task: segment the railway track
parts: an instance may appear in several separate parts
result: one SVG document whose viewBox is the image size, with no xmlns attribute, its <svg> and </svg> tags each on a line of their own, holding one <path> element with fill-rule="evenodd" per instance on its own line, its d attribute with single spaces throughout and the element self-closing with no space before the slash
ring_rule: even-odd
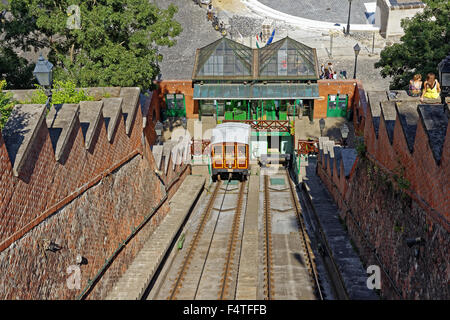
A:
<svg viewBox="0 0 450 320">
<path fill-rule="evenodd" d="M 286 169 L 286 178 L 288 182 L 291 196 L 291 199 L 294 206 L 298 224 L 299 226 L 299 232 L 301 239 L 302 244 L 306 258 L 306 262 L 308 270 L 310 274 L 314 281 L 315 287 L 316 295 L 320 300 L 324 300 L 324 296 L 320 285 L 318 273 L 316 267 L 314 260 L 314 254 L 311 245 L 310 241 L 303 218 L 300 205 L 298 200 L 295 188 L 290 178 L 289 171 L 290 170 Z"/>
<path fill-rule="evenodd" d="M 235 255 L 236 248 L 239 235 L 239 228 L 240 224 L 245 187 L 246 184 L 245 181 L 240 183 L 239 193 L 237 203 L 236 210 L 234 215 L 232 227 L 229 240 L 228 242 L 226 260 L 224 268 L 223 276 L 221 280 L 220 288 L 218 298 L 220 300 L 228 299 L 227 298 L 229 295 L 229 290 L 231 285 L 232 275 L 233 262 Z"/>
<path fill-rule="evenodd" d="M 175 300 L 183 286 L 183 283 L 187 275 L 189 268 L 200 242 L 206 239 L 201 240 L 206 225 L 211 216 L 212 210 L 217 210 L 218 213 L 214 228 L 211 234 L 211 238 L 204 260 L 201 275 L 205 269 L 206 262 L 208 258 L 219 218 L 221 213 L 231 210 L 223 208 L 230 181 L 226 182 L 226 187 L 224 191 L 222 201 L 219 208 L 214 207 L 220 189 L 223 189 L 222 185 L 222 181 L 218 181 L 212 194 L 203 212 L 198 226 L 190 243 L 189 249 L 186 254 L 168 295 L 167 300 Z M 243 201 L 245 197 L 245 192 L 246 182 L 240 182 L 238 195 L 230 233 L 227 243 L 226 252 L 224 256 L 225 262 L 222 275 L 219 286 L 218 299 L 234 299 L 235 292 L 229 289 L 233 289 L 233 278 L 235 281 L 238 277 L 233 277 L 237 271 L 233 268 L 236 255 L 236 251 L 240 233 L 240 227 L 243 210 Z M 195 289 L 194 300 L 199 289 L 200 281 Z"/>
<path fill-rule="evenodd" d="M 274 283 L 272 272 L 273 267 L 272 246 L 272 227 L 271 229 L 272 219 L 270 209 L 270 201 L 269 180 L 269 176 L 264 174 L 264 219 L 263 217 L 264 225 L 264 262 L 265 260 L 264 269 L 264 292 L 265 300 L 270 300 L 274 298 L 274 288 L 273 281 Z"/>
<path fill-rule="evenodd" d="M 182 286 L 186 273 L 189 268 L 191 260 L 197 248 L 198 243 L 203 233 L 206 224 L 210 216 L 218 193 L 222 185 L 222 181 L 218 181 L 212 194 L 209 200 L 206 208 L 204 212 L 199 225 L 192 240 L 188 251 L 185 257 L 182 265 L 178 273 L 177 278 L 172 287 L 169 295 L 167 299 L 170 300 L 175 300 Z"/>
</svg>

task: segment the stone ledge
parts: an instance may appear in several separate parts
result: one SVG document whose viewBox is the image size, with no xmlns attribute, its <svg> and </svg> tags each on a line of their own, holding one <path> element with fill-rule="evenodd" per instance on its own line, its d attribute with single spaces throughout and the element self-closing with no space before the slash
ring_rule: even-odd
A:
<svg viewBox="0 0 450 320">
<path fill-rule="evenodd" d="M 61 105 L 55 105 L 50 111 L 46 118 L 46 122 L 55 153 L 55 158 L 58 162 L 60 160 L 67 144 L 70 136 L 74 128 L 75 123 L 78 118 L 79 112 L 79 104 L 63 104 Z"/>
<path fill-rule="evenodd" d="M 80 112 L 79 117 L 82 130 L 85 140 L 85 145 L 86 149 L 90 149 L 94 135 L 99 124 L 102 116 L 103 102 L 101 101 L 83 101 L 79 103 L 80 108 Z"/>
<path fill-rule="evenodd" d="M 120 95 L 123 99 L 122 108 L 123 116 L 125 120 L 126 127 L 126 134 L 129 135 L 131 129 L 132 123 L 135 117 L 136 113 L 140 100 L 139 101 L 140 89 L 136 87 L 124 88 L 123 86 L 120 90 Z"/>
<path fill-rule="evenodd" d="M 111 142 L 118 123 L 118 120 L 122 112 L 122 108 L 123 98 L 103 98 L 103 109 L 102 109 L 106 127 L 107 131 L 108 139 Z"/>
<path fill-rule="evenodd" d="M 35 140 L 39 129 L 44 122 L 46 111 L 45 105 L 33 104 L 27 104 L 25 105 L 16 105 L 2 131 L 3 138 L 12 164 L 13 172 L 14 176 L 18 177 L 21 169 L 28 155 L 29 151 Z"/>
</svg>

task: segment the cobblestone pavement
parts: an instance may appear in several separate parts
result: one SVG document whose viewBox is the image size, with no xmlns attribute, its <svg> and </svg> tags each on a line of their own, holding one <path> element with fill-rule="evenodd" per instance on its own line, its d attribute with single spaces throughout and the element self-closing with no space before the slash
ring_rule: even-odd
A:
<svg viewBox="0 0 450 320">
<path fill-rule="evenodd" d="M 386 40 L 377 35 L 375 39 L 375 56 L 369 56 L 372 50 L 372 33 L 351 33 L 350 37 L 345 37 L 342 32 L 333 36 L 333 47 L 330 51 L 330 35 L 327 33 L 306 31 L 292 26 L 280 21 L 269 21 L 276 30 L 274 41 L 288 36 L 309 46 L 317 49 L 319 63 L 332 62 L 337 70 L 346 70 L 348 77 L 352 78 L 354 69 L 354 56 L 353 47 L 357 42 L 362 48 L 358 58 L 357 73 L 357 78 L 362 80 L 366 90 L 386 90 L 389 85 L 389 79 L 383 79 L 374 67 L 374 63 L 379 59 L 379 53 L 386 44 Z M 179 10 L 175 17 L 183 27 L 182 33 L 176 38 L 177 44 L 171 48 L 163 47 L 160 50 L 164 57 L 161 67 L 162 79 L 170 80 L 179 79 L 191 79 L 196 49 L 205 46 L 221 37 L 219 33 L 213 29 L 211 23 L 207 21 L 205 7 L 201 8 L 189 0 L 167 0 L 157 4 L 165 9 L 171 3 L 178 6 Z M 246 10 L 236 10 L 238 0 L 213 0 L 220 19 L 225 22 L 230 38 L 251 47 L 256 48 L 255 35 L 261 31 L 264 19 Z M 332 50 L 332 58 L 329 57 Z M 331 4 L 339 1 L 334 0 Z"/>
<path fill-rule="evenodd" d="M 207 21 L 205 8 L 201 8 L 191 0 L 167 0 L 156 2 L 160 8 L 167 8 L 169 4 L 175 4 L 178 8 L 178 12 L 174 17 L 182 26 L 183 30 L 177 38 L 177 44 L 172 47 L 161 47 L 159 51 L 163 56 L 163 62 L 160 64 L 162 77 L 163 80 L 186 79 L 191 80 L 196 49 L 205 46 L 214 41 L 221 38 L 221 34 L 213 29 L 211 23 Z"/>
<path fill-rule="evenodd" d="M 273 9 L 292 15 L 304 18 L 315 20 L 344 24 L 346 25 L 348 17 L 348 12 L 349 4 L 348 0 L 278 0 L 257 0 L 261 3 Z M 366 24 L 368 21 L 365 14 L 366 10 L 364 3 L 376 2 L 376 0 L 358 0 L 352 1 L 351 14 L 351 24 Z"/>
</svg>

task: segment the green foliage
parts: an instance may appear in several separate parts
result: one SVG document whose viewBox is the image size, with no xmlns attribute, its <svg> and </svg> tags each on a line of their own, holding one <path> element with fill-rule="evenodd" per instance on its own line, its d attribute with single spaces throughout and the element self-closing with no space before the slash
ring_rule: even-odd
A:
<svg viewBox="0 0 450 320">
<path fill-rule="evenodd" d="M 0 80 L 0 128 L 1 130 L 7 121 L 11 113 L 15 103 L 12 99 L 12 93 L 7 93 L 2 90 L 6 87 L 7 83 L 5 80 Z"/>
<path fill-rule="evenodd" d="M 364 141 L 362 137 L 356 137 L 356 146 L 355 148 L 357 152 L 359 158 L 363 160 L 366 158 L 366 153 L 367 149 L 365 143 L 364 145 Z"/>
<path fill-rule="evenodd" d="M 381 68 L 381 75 L 384 77 L 391 76 L 393 79 L 390 85 L 390 89 L 407 89 L 410 79 L 417 73 L 425 77 L 428 72 L 438 73 L 437 64 L 450 53 L 450 2 L 439 0 L 423 0 L 427 5 L 423 12 L 417 14 L 412 18 L 402 20 L 401 25 L 405 33 L 401 38 L 401 42 L 394 44 L 383 49 L 380 55 L 380 59 L 375 65 L 376 68 Z"/>
<path fill-rule="evenodd" d="M 150 88 L 159 71 L 158 62 L 162 61 L 162 57 L 157 50 L 157 46 L 173 46 L 176 42 L 174 38 L 181 32 L 181 25 L 172 19 L 178 8 L 170 4 L 167 9 L 162 10 L 153 3 L 146 0 L 63 0 L 59 1 L 47 0 L 9 0 L 9 9 L 13 19 L 0 24 L 0 32 L 4 32 L 4 45 L 26 51 L 48 49 L 48 58 L 54 65 L 54 79 L 64 81 L 71 80 L 79 87 L 104 86 L 138 86 L 144 89 Z M 81 29 L 68 28 L 67 23 L 78 17 L 76 10 L 68 10 L 70 5 L 79 5 L 80 13 Z"/>
<path fill-rule="evenodd" d="M 69 81 L 65 82 L 60 81 L 56 81 L 53 88 L 52 93 L 52 105 L 55 104 L 73 103 L 75 104 L 81 101 L 93 101 L 94 97 L 90 96 L 82 89 L 76 91 L 76 86 L 73 82 Z M 30 100 L 24 101 L 20 103 L 27 104 L 46 104 L 47 98 L 44 88 L 38 85 L 36 85 L 37 90 L 33 94 Z"/>
<path fill-rule="evenodd" d="M 0 78 L 6 79 L 7 83 L 6 88 L 25 89 L 32 87 L 33 81 L 33 76 L 32 72 L 34 68 L 34 63 L 30 63 L 24 58 L 18 56 L 11 48 L 5 47 L 0 47 Z"/>
</svg>

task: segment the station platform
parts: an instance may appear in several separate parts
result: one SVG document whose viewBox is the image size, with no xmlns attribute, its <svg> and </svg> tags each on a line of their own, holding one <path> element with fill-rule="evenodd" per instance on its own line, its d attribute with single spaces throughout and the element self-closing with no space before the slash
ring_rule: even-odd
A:
<svg viewBox="0 0 450 320">
<path fill-rule="evenodd" d="M 159 226 L 148 239 L 139 253 L 126 271 L 113 288 L 111 292 L 107 295 L 106 300 L 136 300 L 141 299 L 146 289 L 149 285 L 163 258 L 166 254 L 177 233 L 191 209 L 195 204 L 196 200 L 203 189 L 205 182 L 205 178 L 201 176 L 188 175 L 185 179 L 177 191 L 169 202 L 170 210 Z"/>
</svg>

